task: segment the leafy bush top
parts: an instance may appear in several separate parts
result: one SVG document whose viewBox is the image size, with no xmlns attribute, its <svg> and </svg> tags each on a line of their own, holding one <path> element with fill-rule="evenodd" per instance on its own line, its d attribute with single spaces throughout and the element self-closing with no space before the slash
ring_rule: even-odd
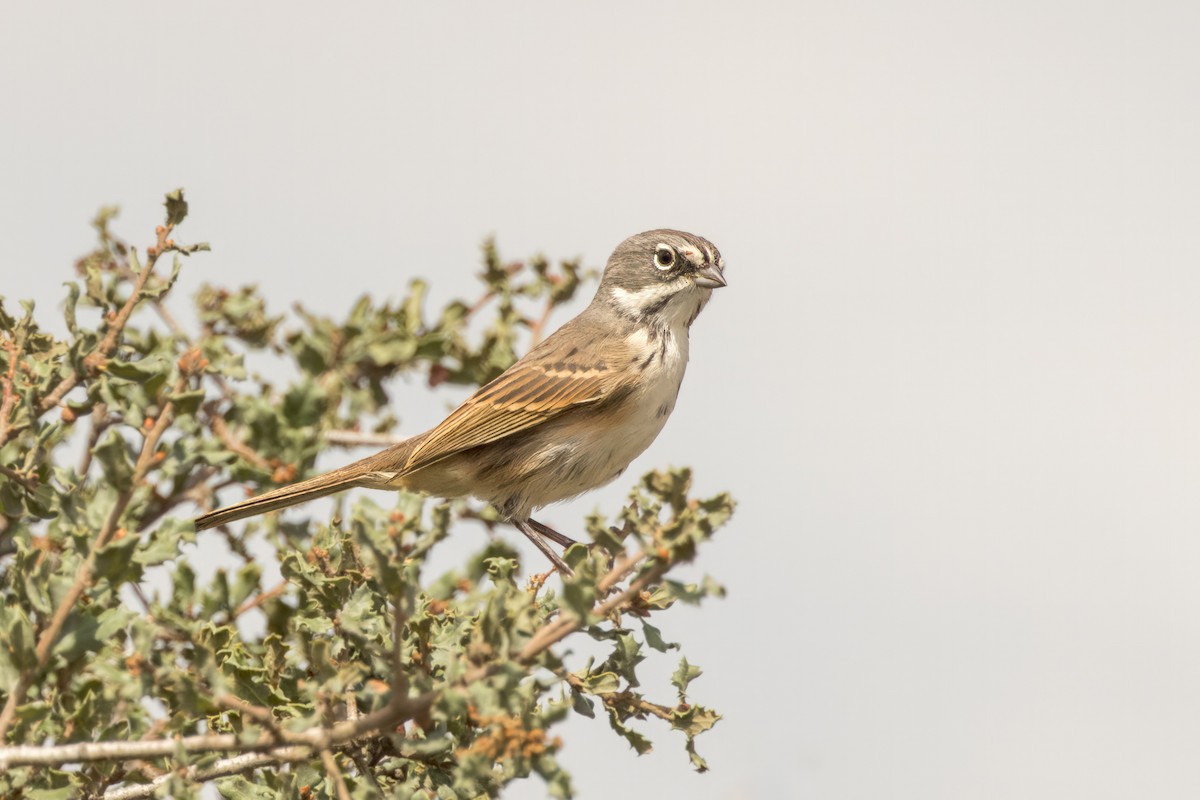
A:
<svg viewBox="0 0 1200 800">
<path fill-rule="evenodd" d="M 292 321 L 272 312 L 257 288 L 202 287 L 195 300 L 199 331 L 186 331 L 169 304 L 184 259 L 209 248 L 172 239 L 189 210 L 180 190 L 167 196 L 165 221 L 143 255 L 111 232 L 114 208 L 97 215 L 97 248 L 77 262 L 65 305 L 66 338 L 55 337 L 38 324 L 31 302 L 12 312 L 0 298 L 0 743 L 0 796 L 17 798 L 190 796 L 212 779 L 225 797 L 495 797 L 510 780 L 538 773 L 553 796 L 571 796 L 571 780 L 555 759 L 562 742 L 548 730 L 568 714 L 601 715 L 640 755 L 651 745 L 630 723 L 651 716 L 681 732 L 695 768 L 706 769 L 693 741 L 720 718 L 687 695 L 699 669 L 681 658 L 668 702 L 647 700 L 636 672 L 647 650 L 675 650 L 652 621 L 678 601 L 693 603 L 722 590 L 709 579 L 693 585 L 670 577 L 733 512 L 728 495 L 693 500 L 688 469 L 650 473 L 631 490 L 629 504 L 608 520 L 596 514 L 585 521 L 592 545 L 573 547 L 565 556 L 577 574 L 554 591 L 541 575 L 519 585 L 517 554 L 500 538 L 490 538 L 462 567 L 430 575 L 426 556 L 462 519 L 500 525 L 494 511 L 471 502 L 441 502 L 403 493 L 340 501 L 332 521 L 268 518 L 217 531 L 242 564 L 202 582 L 179 548 L 197 539 L 190 518 L 235 491 L 257 491 L 310 476 L 317 454 L 330 447 L 387 443 L 396 421 L 389 411 L 389 382 L 398 375 L 423 375 L 428 384 L 480 385 L 510 365 L 522 340 L 540 338 L 550 314 L 593 276 L 573 261 L 504 262 L 490 242 L 483 248 L 482 296 L 428 312 L 425 283 L 414 279 L 402 301 L 379 304 L 363 296 L 340 322 L 298 308 Z M 571 671 L 564 643 L 575 636 L 600 644 L 608 655 Z M 246 368 L 246 357 L 284 361 L 295 377 L 279 386 Z M 156 569 L 170 588 L 165 596 L 148 596 L 143 584 Z M 263 553 L 277 562 L 283 582 L 263 585 Z"/>
</svg>

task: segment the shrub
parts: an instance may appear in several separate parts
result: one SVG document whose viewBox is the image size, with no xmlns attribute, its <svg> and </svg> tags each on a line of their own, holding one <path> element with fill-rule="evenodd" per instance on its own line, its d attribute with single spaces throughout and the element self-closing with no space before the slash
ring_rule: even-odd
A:
<svg viewBox="0 0 1200 800">
<path fill-rule="evenodd" d="M 425 283 L 415 279 L 395 304 L 362 297 L 341 322 L 298 309 L 293 319 L 273 313 L 257 288 L 202 287 L 194 301 L 199 330 L 190 334 L 169 304 L 183 262 L 209 248 L 173 240 L 189 209 L 179 191 L 167 196 L 165 221 L 143 254 L 112 233 L 113 208 L 97 215 L 97 248 L 76 263 L 77 279 L 67 285 L 63 338 L 40 326 L 30 302 L 17 314 L 0 302 L 0 692 L 0 796 L 28 798 L 190 796 L 212 779 L 225 797 L 495 797 L 509 781 L 537 773 L 554 796 L 571 796 L 571 780 L 555 759 L 562 742 L 549 731 L 569 714 L 600 715 L 640 754 L 651 747 L 632 722 L 656 716 L 681 733 L 695 768 L 706 769 L 693 741 L 720 718 L 687 694 L 699 670 L 682 658 L 666 703 L 647 700 L 636 673 L 648 650 L 676 650 L 655 625 L 676 602 L 694 603 L 722 590 L 708 578 L 696 585 L 671 576 L 733 511 L 728 495 L 693 500 L 686 468 L 650 473 L 640 480 L 611 520 L 595 514 L 584 522 L 591 546 L 573 546 L 565 556 L 577 574 L 560 585 L 539 574 L 520 584 L 518 556 L 503 537 L 480 537 L 480 549 L 458 568 L 432 575 L 426 557 L 453 528 L 502 525 L 492 509 L 467 501 L 443 502 L 404 493 L 340 498 L 328 523 L 327 505 L 308 507 L 309 519 L 272 516 L 200 535 L 221 537 L 240 565 L 202 580 L 182 549 L 197 540 L 191 517 L 226 500 L 310 476 L 318 454 L 329 448 L 387 443 L 397 422 L 389 411 L 392 378 L 419 375 L 429 384 L 478 385 L 507 368 L 523 340 L 539 338 L 551 312 L 593 277 L 574 262 L 504 262 L 490 242 L 484 246 L 481 297 L 428 313 Z M 603 648 L 601 655 L 572 671 L 567 642 Z M 248 359 L 292 378 L 275 384 L 246 367 Z"/>
</svg>

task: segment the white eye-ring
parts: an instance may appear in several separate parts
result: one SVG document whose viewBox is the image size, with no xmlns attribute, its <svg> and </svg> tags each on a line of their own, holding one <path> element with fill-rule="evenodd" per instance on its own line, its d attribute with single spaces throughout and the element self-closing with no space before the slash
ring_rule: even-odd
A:
<svg viewBox="0 0 1200 800">
<path fill-rule="evenodd" d="M 672 247 L 664 243 L 661 243 L 656 246 L 654 261 L 655 265 L 658 269 L 663 271 L 671 269 L 674 265 L 676 260 L 676 253 Z"/>
</svg>

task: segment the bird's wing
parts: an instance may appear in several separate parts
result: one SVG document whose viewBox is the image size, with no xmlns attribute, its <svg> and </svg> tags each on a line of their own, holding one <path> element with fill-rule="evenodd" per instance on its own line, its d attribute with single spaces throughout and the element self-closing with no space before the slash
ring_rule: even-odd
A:
<svg viewBox="0 0 1200 800">
<path fill-rule="evenodd" d="M 631 384 L 636 375 L 615 369 L 611 350 L 607 360 L 589 357 L 572 347 L 571 356 L 555 360 L 554 350 L 542 353 L 535 359 L 523 359 L 473 395 L 428 434 L 419 447 L 412 452 L 403 468 L 406 473 L 419 469 L 460 451 L 490 443 L 553 419 L 569 410 L 599 402 L 617 395 Z M 629 358 L 622 353 L 617 363 L 625 363 Z M 594 342 L 586 349 L 594 352 Z"/>
</svg>

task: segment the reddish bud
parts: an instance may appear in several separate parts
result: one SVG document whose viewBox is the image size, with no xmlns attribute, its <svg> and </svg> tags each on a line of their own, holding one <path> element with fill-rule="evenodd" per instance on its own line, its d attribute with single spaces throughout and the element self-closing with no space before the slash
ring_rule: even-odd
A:
<svg viewBox="0 0 1200 800">
<path fill-rule="evenodd" d="M 446 367 L 439 363 L 433 363 L 429 370 L 428 384 L 431 389 L 443 383 L 450 377 L 450 371 Z"/>
</svg>

